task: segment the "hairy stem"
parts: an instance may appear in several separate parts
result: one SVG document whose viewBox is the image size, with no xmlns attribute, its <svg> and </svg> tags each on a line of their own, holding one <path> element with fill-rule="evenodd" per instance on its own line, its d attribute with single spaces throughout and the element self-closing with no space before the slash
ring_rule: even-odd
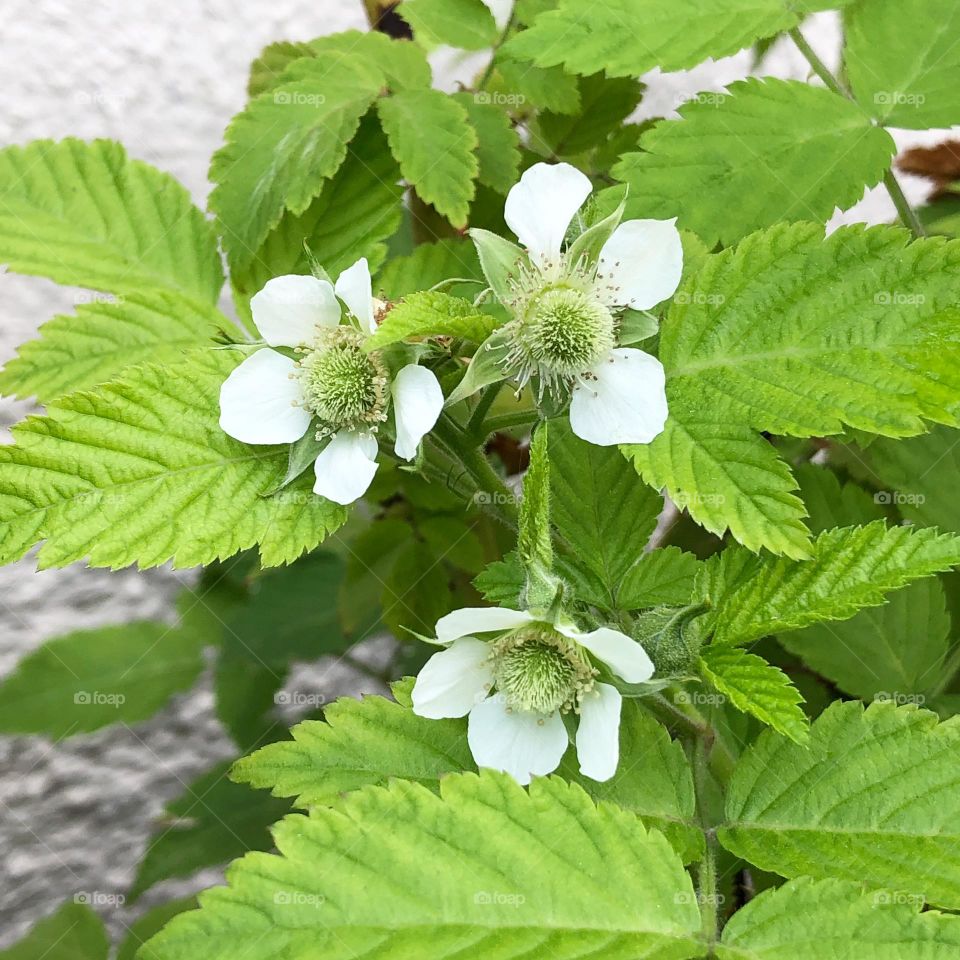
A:
<svg viewBox="0 0 960 960">
<path fill-rule="evenodd" d="M 704 853 L 698 865 L 698 900 L 701 912 L 703 936 L 712 949 L 719 931 L 719 901 L 717 867 L 718 844 L 714 827 L 709 812 L 708 790 L 711 775 L 709 757 L 711 746 L 706 738 L 698 738 L 693 748 L 693 770 L 698 816 L 705 835 Z"/>
</svg>

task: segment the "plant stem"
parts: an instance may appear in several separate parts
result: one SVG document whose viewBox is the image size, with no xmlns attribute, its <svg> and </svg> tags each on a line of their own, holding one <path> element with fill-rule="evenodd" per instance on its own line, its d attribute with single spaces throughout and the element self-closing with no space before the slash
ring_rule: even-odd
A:
<svg viewBox="0 0 960 960">
<path fill-rule="evenodd" d="M 467 434 L 482 441 L 488 433 L 483 431 L 484 421 L 489 410 L 501 389 L 502 381 L 489 385 L 483 389 L 479 400 L 471 415 L 466 428 Z"/>
<path fill-rule="evenodd" d="M 539 415 L 533 409 L 491 417 L 483 426 L 483 434 L 484 438 L 501 430 L 509 429 L 513 427 L 529 425 L 537 421 Z"/>
<path fill-rule="evenodd" d="M 504 28 L 492 49 L 490 60 L 477 82 L 476 86 L 477 90 L 484 90 L 492 75 L 495 67 L 496 54 L 507 39 L 516 21 L 517 7 L 517 3 L 513 2 L 509 16 Z"/>
<path fill-rule="evenodd" d="M 717 843 L 716 832 L 709 816 L 707 791 L 709 787 L 710 769 L 709 759 L 710 745 L 705 738 L 698 738 L 693 749 L 693 774 L 698 814 L 705 837 L 704 853 L 698 865 L 698 900 L 701 912 L 703 936 L 712 949 L 719 931 L 719 904 L 717 868 Z"/>
<path fill-rule="evenodd" d="M 793 28 L 789 32 L 790 37 L 808 62 L 813 71 L 831 91 L 851 101 L 856 102 L 851 92 L 829 69 L 819 57 L 806 40 L 799 28 Z M 892 170 L 888 169 L 884 175 L 882 182 L 896 208 L 900 220 L 918 238 L 926 236 L 926 231 L 916 213 L 908 202 Z"/>
</svg>

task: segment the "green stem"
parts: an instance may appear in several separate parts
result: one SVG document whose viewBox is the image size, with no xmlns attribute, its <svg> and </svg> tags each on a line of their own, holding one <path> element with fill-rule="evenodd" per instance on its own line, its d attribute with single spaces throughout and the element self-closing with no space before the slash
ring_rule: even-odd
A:
<svg viewBox="0 0 960 960">
<path fill-rule="evenodd" d="M 491 54 L 490 60 L 477 82 L 476 86 L 477 90 L 485 90 L 486 86 L 489 82 L 495 67 L 496 54 L 508 38 L 516 22 L 517 8 L 518 4 L 514 2 L 511 8 L 511 12 L 503 30 L 493 46 Z"/>
<path fill-rule="evenodd" d="M 475 437 L 479 440 L 483 441 L 489 433 L 483 430 L 485 418 L 491 406 L 495 400 L 502 385 L 502 381 L 487 386 L 483 390 L 479 400 L 471 415 L 465 431 L 470 436 Z"/>
<path fill-rule="evenodd" d="M 698 814 L 705 837 L 704 853 L 698 865 L 698 899 L 701 912 L 703 936 L 711 948 L 716 941 L 719 929 L 719 904 L 717 866 L 718 843 L 715 830 L 708 813 L 709 800 L 707 795 L 710 775 L 710 744 L 706 738 L 698 738 L 693 749 L 693 774 Z"/>
<path fill-rule="evenodd" d="M 538 420 L 538 413 L 532 409 L 491 417 L 483 426 L 483 438 L 493 433 L 519 426 L 524 426 L 532 424 Z"/>
<path fill-rule="evenodd" d="M 856 102 L 851 92 L 829 69 L 819 57 L 806 40 L 799 28 L 794 28 L 789 31 L 790 37 L 808 62 L 812 69 L 831 91 L 847 99 Z M 926 236 L 926 232 L 919 218 L 907 200 L 892 170 L 888 169 L 884 175 L 882 182 L 896 208 L 900 220 L 918 238 Z"/>
</svg>

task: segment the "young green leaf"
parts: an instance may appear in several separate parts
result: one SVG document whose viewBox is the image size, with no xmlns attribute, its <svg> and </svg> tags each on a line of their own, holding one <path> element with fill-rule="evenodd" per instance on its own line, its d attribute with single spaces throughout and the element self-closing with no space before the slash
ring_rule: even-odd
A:
<svg viewBox="0 0 960 960">
<path fill-rule="evenodd" d="M 519 137 L 507 113 L 499 106 L 490 102 L 481 94 L 463 92 L 455 95 L 454 99 L 466 109 L 470 123 L 474 128 L 478 137 L 477 156 L 479 164 L 478 182 L 502 194 L 506 194 L 517 181 L 521 158 Z"/>
<path fill-rule="evenodd" d="M 497 40 L 497 26 L 489 7 L 481 0 L 403 0 L 398 11 L 412 27 L 417 40 L 428 45 L 444 44 L 462 49 L 481 50 L 492 45 Z"/>
<path fill-rule="evenodd" d="M 501 48 L 495 57 L 497 83 L 491 96 L 506 98 L 505 102 L 515 109 L 540 108 L 558 113 L 578 114 L 581 107 L 576 77 L 566 72 L 560 67 L 542 68 L 532 64 L 526 59 L 513 58 Z"/>
<path fill-rule="evenodd" d="M 479 141 L 465 108 L 451 97 L 435 89 L 405 91 L 379 101 L 379 116 L 404 178 L 411 184 L 420 198 L 433 206 L 456 227 L 466 226 L 470 202 L 474 197 L 479 165 L 475 152 Z"/>
<path fill-rule="evenodd" d="M 139 294 L 149 290 L 171 290 L 204 304 L 215 304 L 224 278 L 213 230 L 178 181 L 143 162 L 129 159 L 123 147 L 111 141 L 66 139 L 59 142 L 40 140 L 23 147 L 12 146 L 0 151 L 0 261 L 13 271 L 47 277 L 57 282 L 120 294 Z"/>
<path fill-rule="evenodd" d="M 683 606 L 689 604 L 694 591 L 696 575 L 702 564 L 693 554 L 687 553 L 674 546 L 667 546 L 645 554 L 625 574 L 617 592 L 617 605 L 619 609 L 632 610 L 662 605 Z"/>
<path fill-rule="evenodd" d="M 846 208 L 861 198 L 865 187 L 877 184 L 888 169 L 896 147 L 889 133 L 871 124 L 871 120 L 857 105 L 830 91 L 801 82 L 754 78 L 731 84 L 727 93 L 702 93 L 679 109 L 682 119 L 661 121 L 640 139 L 641 152 L 626 154 L 613 170 L 614 177 L 630 185 L 627 217 L 679 218 L 679 226 L 694 231 L 710 246 L 735 243 L 755 230 L 781 221 L 812 220 L 825 223 L 836 207 Z"/>
<path fill-rule="evenodd" d="M 477 344 L 483 343 L 494 331 L 498 324 L 496 318 L 481 312 L 469 301 L 440 292 L 428 291 L 408 295 L 387 312 L 375 333 L 365 342 L 364 349 L 375 350 L 410 337 L 422 337 L 445 336 L 462 338 Z"/>
<path fill-rule="evenodd" d="M 859 701 L 836 702 L 813 724 L 807 744 L 796 745 L 769 731 L 744 753 L 731 780 L 726 803 L 726 823 L 720 827 L 719 838 L 726 848 L 761 868 L 789 877 L 842 878 L 877 888 L 905 891 L 930 903 L 954 909 L 960 906 L 960 862 L 955 855 L 960 841 L 960 796 L 956 789 L 956 758 L 960 743 L 960 719 L 938 723 L 936 714 L 887 702 L 875 704 L 865 711 Z"/>
<path fill-rule="evenodd" d="M 0 951 L 0 960 L 108 960 L 110 945 L 102 920 L 85 902 L 82 891 L 74 900 L 64 903 L 56 912 L 37 923 L 24 938 L 8 949 Z"/>
<path fill-rule="evenodd" d="M 279 856 L 251 855 L 230 869 L 230 887 L 201 895 L 202 911 L 179 916 L 141 951 L 142 960 L 225 960 L 244 950 L 249 960 L 260 960 L 284 950 L 291 956 L 321 953 L 332 960 L 346 960 L 373 949 L 384 960 L 420 954 L 425 942 L 434 960 L 469 954 L 514 958 L 552 954 L 574 959 L 598 954 L 679 960 L 700 955 L 700 919 L 691 882 L 662 834 L 646 831 L 635 816 L 606 803 L 597 808 L 580 788 L 555 778 L 535 780 L 527 792 L 506 775 L 485 772 L 444 778 L 439 797 L 417 784 L 397 780 L 387 789 L 372 787 L 351 796 L 339 810 L 317 809 L 309 817 L 291 816 L 274 829 Z"/>
<path fill-rule="evenodd" d="M 13 429 L 15 443 L 0 449 L 0 562 L 10 563 L 43 539 L 38 561 L 41 567 L 61 566 L 86 557 L 92 566 L 158 565 L 172 559 L 179 566 L 189 567 L 226 557 L 259 543 L 265 565 L 286 564 L 316 546 L 346 519 L 346 510 L 310 493 L 310 476 L 270 499 L 260 495 L 278 484 L 287 468 L 287 447 L 247 446 L 228 437 L 218 426 L 218 397 L 221 384 L 239 360 L 236 350 L 196 350 L 174 368 L 147 364 L 132 369 L 126 377 L 91 392 L 71 394 L 50 405 L 47 416 L 29 419 Z"/>
</svg>

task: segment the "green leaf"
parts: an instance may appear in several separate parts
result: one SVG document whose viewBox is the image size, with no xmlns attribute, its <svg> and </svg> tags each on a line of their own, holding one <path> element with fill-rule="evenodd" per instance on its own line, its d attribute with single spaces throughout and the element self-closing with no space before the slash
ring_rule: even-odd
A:
<svg viewBox="0 0 960 960">
<path fill-rule="evenodd" d="M 663 605 L 670 606 L 686 606 L 693 595 L 696 575 L 702 564 L 693 554 L 687 553 L 674 546 L 667 546 L 643 555 L 638 562 L 626 572 L 617 592 L 617 605 L 619 609 L 632 610 Z"/>
<path fill-rule="evenodd" d="M 379 101 L 379 116 L 404 178 L 411 184 L 420 198 L 433 206 L 457 228 L 466 226 L 470 201 L 474 198 L 479 165 L 475 152 L 478 145 L 477 135 L 470 123 L 466 109 L 451 97 L 436 90 L 416 90 L 403 92 Z"/>
<path fill-rule="evenodd" d="M 861 960 L 864 956 L 882 960 L 952 960 L 960 947 L 960 919 L 935 912 L 920 913 L 921 901 L 908 894 L 889 892 L 865 892 L 859 883 L 831 879 L 818 881 L 802 878 L 765 892 L 734 914 L 724 930 L 721 943 L 716 946 L 717 960 L 808 960 L 813 956 L 828 956 L 833 960 Z"/>
<path fill-rule="evenodd" d="M 580 111 L 579 93 L 576 78 L 559 67 L 541 68 L 524 60 L 512 58 L 501 49 L 497 53 L 495 59 L 498 82 L 491 96 L 507 106 L 518 108 L 529 106 L 566 114 L 574 114 Z"/>
<path fill-rule="evenodd" d="M 411 254 L 393 259 L 383 268 L 376 285 L 387 299 L 396 300 L 410 294 L 429 289 L 442 282 L 456 277 L 481 281 L 483 277 L 474 245 L 469 240 L 445 239 L 437 242 L 418 245 Z M 461 296 L 461 289 L 477 292 L 482 288 L 478 285 L 469 287 L 465 286 L 452 288 Z"/>
<path fill-rule="evenodd" d="M 386 240 L 396 233 L 402 217 L 402 188 L 398 185 L 399 169 L 375 117 L 371 115 L 362 120 L 356 135 L 351 142 L 348 155 L 334 176 L 323 183 L 318 195 L 303 214 L 295 216 L 287 211 L 266 238 L 251 263 L 231 271 L 231 281 L 242 308 L 248 314 L 247 301 L 273 277 L 289 274 L 310 274 L 312 256 L 334 277 L 362 257 L 367 258 L 373 272 L 386 256 Z"/>
<path fill-rule="evenodd" d="M 478 344 L 484 342 L 497 328 L 497 318 L 482 313 L 469 301 L 440 292 L 429 291 L 408 295 L 387 312 L 376 331 L 365 343 L 364 349 L 375 350 L 410 337 L 446 336 L 463 338 Z"/>
<path fill-rule="evenodd" d="M 0 960 L 107 960 L 110 945 L 103 923 L 94 911 L 83 902 L 84 893 L 76 894 L 74 901 L 64 903 L 56 912 L 34 925 L 25 937 L 11 947 L 0 952 Z"/>
<path fill-rule="evenodd" d="M 907 231 L 890 227 L 843 227 L 824 240 L 822 228 L 809 224 L 774 227 L 745 239 L 737 248 L 712 256 L 698 273 L 683 285 L 661 327 L 660 358 L 668 373 L 668 399 L 701 409 L 713 406 L 760 430 L 795 436 L 816 436 L 842 432 L 845 426 L 889 436 L 908 436 L 926 431 L 925 420 L 953 423 L 960 403 L 960 318 L 955 310 L 960 244 L 928 239 L 911 243 Z"/>
<path fill-rule="evenodd" d="M 867 491 L 851 482 L 841 483 L 836 474 L 828 468 L 807 462 L 794 469 L 800 486 L 801 496 L 809 512 L 808 525 L 815 535 L 838 526 L 865 525 L 884 516 L 880 506 Z M 897 446 L 912 441 L 897 441 L 891 446 Z"/>
<path fill-rule="evenodd" d="M 865 711 L 859 701 L 836 702 L 814 722 L 807 745 L 797 746 L 769 731 L 744 753 L 730 783 L 726 806 L 726 824 L 720 827 L 719 838 L 726 848 L 761 868 L 789 877 L 804 875 L 854 880 L 870 887 L 902 891 L 950 909 L 960 905 L 960 862 L 957 858 L 960 797 L 956 789 L 956 757 L 960 742 L 960 722 L 956 718 L 938 724 L 935 713 L 878 702 Z"/>
<path fill-rule="evenodd" d="M 852 89 L 862 106 L 884 125 L 913 129 L 948 127 L 960 122 L 960 98 L 955 81 L 960 65 L 960 50 L 955 42 L 960 30 L 960 9 L 949 0 L 860 0 L 847 11 L 845 21 L 845 65 Z"/>
<path fill-rule="evenodd" d="M 474 128 L 478 137 L 477 156 L 479 164 L 478 180 L 482 184 L 504 195 L 518 180 L 521 158 L 519 137 L 511 122 L 509 115 L 497 105 L 489 102 L 483 94 L 463 92 L 455 95 L 454 99 L 466 109 L 470 123 Z"/>
<path fill-rule="evenodd" d="M 68 138 L 59 142 L 40 140 L 23 147 L 0 149 L 0 262 L 13 271 L 47 277 L 57 282 L 120 294 L 138 294 L 150 289 L 172 290 L 202 303 L 215 304 L 224 279 L 214 232 L 178 181 L 141 161 L 130 160 L 121 145 L 104 139 L 88 142 Z"/>
<path fill-rule="evenodd" d="M 296 217 L 305 212 L 330 177 L 340 168 L 361 119 L 384 83 L 384 75 L 370 62 L 354 54 L 331 54 L 322 61 L 305 58 L 296 61 L 283 73 L 284 82 L 254 100 L 232 120 L 226 132 L 226 143 L 212 158 L 209 177 L 216 185 L 209 198 L 210 207 L 217 215 L 232 270 L 246 267 L 287 210 Z"/>
<path fill-rule="evenodd" d="M 78 631 L 50 640 L 20 661 L 15 672 L 0 683 L 0 730 L 6 733 L 41 734 L 57 739 L 88 732 L 113 723 L 133 724 L 149 718 L 175 694 L 191 687 L 203 669 L 202 649 L 211 639 L 193 631 L 146 620 L 118 626 Z"/>
<path fill-rule="evenodd" d="M 243 950 L 250 960 L 271 956 L 349 958 L 373 951 L 384 960 L 421 954 L 424 942 L 435 960 L 470 954 L 511 958 L 553 955 L 570 959 L 601 955 L 676 960 L 698 956 L 700 919 L 691 882 L 662 834 L 646 831 L 636 817 L 607 804 L 596 808 L 580 788 L 554 778 L 534 781 L 527 792 L 507 776 L 488 772 L 444 778 L 439 797 L 419 785 L 397 780 L 388 789 L 369 788 L 349 798 L 340 810 L 315 809 L 310 817 L 291 816 L 274 830 L 280 856 L 253 855 L 232 867 L 229 887 L 201 895 L 202 911 L 177 917 L 141 954 L 143 960 L 223 960 Z"/>
<path fill-rule="evenodd" d="M 399 550 L 390 570 L 382 583 L 383 593 L 381 598 L 383 623 L 398 637 L 408 639 L 411 631 L 426 636 L 433 635 L 437 620 L 452 610 L 455 605 L 450 587 L 450 578 L 442 556 L 438 556 L 426 543 L 411 539 Z"/>
<path fill-rule="evenodd" d="M 708 530 L 721 536 L 728 528 L 736 539 L 751 550 L 766 549 L 798 558 L 809 555 L 809 535 L 802 519 L 806 513 L 802 502 L 795 494 L 796 484 L 787 465 L 767 441 L 733 419 L 714 419 L 714 411 L 704 414 L 695 407 L 673 404 L 664 432 L 650 444 L 622 447 L 644 481 L 657 489 L 664 489 L 677 505 Z"/>
<path fill-rule="evenodd" d="M 796 561 L 785 558 L 752 558 L 746 561 L 733 582 L 709 598 L 717 608 L 715 627 L 716 643 L 739 644 L 825 620 L 845 620 L 863 608 L 883 604 L 885 593 L 960 563 L 960 539 L 950 535 L 938 535 L 934 529 L 887 528 L 881 520 L 864 527 L 838 528 L 817 536 L 810 561 Z M 717 566 L 714 559 L 707 566 Z"/>
<path fill-rule="evenodd" d="M 412 28 L 418 41 L 431 45 L 443 44 L 462 49 L 479 50 L 489 47 L 496 41 L 498 34 L 497 26 L 489 7 L 480 0 L 405 0 L 400 4 L 399 12 Z"/>
<path fill-rule="evenodd" d="M 248 98 L 253 99 L 274 88 L 279 82 L 285 69 L 298 58 L 313 56 L 311 45 L 305 42 L 277 41 L 264 47 L 260 54 L 251 64 L 247 87 Z"/>
<path fill-rule="evenodd" d="M 895 592 L 883 606 L 865 610 L 845 622 L 813 625 L 802 631 L 779 636 L 779 640 L 786 648 L 810 667 L 850 694 L 866 699 L 879 698 L 923 702 L 922 694 L 937 685 L 948 649 L 951 626 L 942 584 L 932 576 Z"/>
<path fill-rule="evenodd" d="M 552 519 L 558 531 L 571 547 L 571 561 L 589 573 L 597 594 L 610 607 L 619 606 L 618 593 L 627 571 L 639 560 L 663 510 L 663 499 L 659 493 L 639 482 L 635 472 L 615 447 L 601 447 L 584 441 L 575 436 L 565 421 L 555 421 L 551 426 L 551 474 L 553 489 Z"/>
<path fill-rule="evenodd" d="M 708 645 L 701 649 L 700 667 L 704 676 L 718 692 L 726 696 L 737 709 L 754 716 L 795 742 L 802 743 L 807 739 L 809 723 L 799 704 L 805 699 L 782 671 L 762 658 L 738 648 Z"/>
<path fill-rule="evenodd" d="M 172 559 L 177 566 L 188 567 L 226 557 L 259 543 L 264 565 L 286 564 L 317 545 L 344 521 L 348 511 L 310 493 L 308 482 L 298 482 L 273 498 L 262 498 L 261 492 L 274 488 L 287 471 L 287 448 L 246 445 L 229 438 L 218 426 L 219 386 L 244 354 L 235 350 L 194 351 L 176 367 L 141 365 L 121 379 L 89 393 L 74 393 L 49 405 L 47 416 L 31 418 L 13 429 L 15 443 L 0 448 L 0 562 L 10 563 L 43 539 L 38 559 L 41 567 L 62 566 L 86 557 L 91 566 L 159 565 Z"/>
<path fill-rule="evenodd" d="M 729 93 L 702 94 L 679 109 L 682 120 L 663 120 L 641 137 L 641 152 L 626 154 L 613 170 L 613 175 L 630 186 L 627 217 L 679 218 L 679 226 L 696 232 L 709 246 L 733 244 L 754 231 L 781 221 L 812 220 L 827 222 L 836 207 L 847 208 L 860 199 L 865 187 L 877 184 L 889 168 L 896 147 L 889 133 L 876 126 L 856 104 L 827 90 L 796 81 L 752 78 L 729 85 Z"/>
<path fill-rule="evenodd" d="M 229 328 L 233 325 L 215 308 L 170 292 L 157 290 L 130 294 L 115 301 L 95 301 L 78 306 L 75 315 L 58 315 L 40 327 L 40 337 L 23 345 L 17 357 L 7 363 L 0 373 L 0 391 L 24 398 L 35 395 L 40 402 L 49 402 L 71 391 L 88 388 L 116 377 L 129 366 L 148 360 L 160 363 L 173 363 L 180 359 L 185 349 L 201 345 L 210 339 L 218 327 Z"/>
<path fill-rule="evenodd" d="M 126 935 L 118 948 L 115 960 L 135 960 L 136 954 L 140 947 L 163 928 L 174 916 L 197 907 L 196 897 L 191 896 L 165 902 L 153 908 L 125 927 Z M 69 960 L 80 960 L 72 956 Z"/>
<path fill-rule="evenodd" d="M 525 574 L 516 552 L 512 551 L 500 561 L 496 561 L 488 565 L 473 581 L 476 588 L 491 605 L 519 608 L 519 599 L 525 587 Z"/>
<path fill-rule="evenodd" d="M 165 818 L 150 841 L 129 893 L 129 901 L 134 901 L 157 882 L 176 877 L 187 877 L 201 869 L 226 863 L 250 850 L 267 850 L 273 846 L 268 828 L 290 810 L 290 803 L 232 782 L 226 776 L 230 763 L 223 763 L 193 781 L 179 797 L 165 808 Z"/>
</svg>

